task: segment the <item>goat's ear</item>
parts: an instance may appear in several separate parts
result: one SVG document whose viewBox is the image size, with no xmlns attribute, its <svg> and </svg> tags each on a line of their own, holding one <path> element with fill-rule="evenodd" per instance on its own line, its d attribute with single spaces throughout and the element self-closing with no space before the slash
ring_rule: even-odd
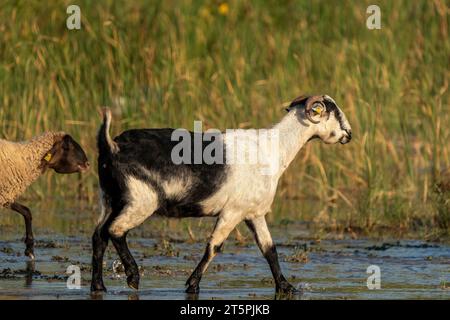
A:
<svg viewBox="0 0 450 320">
<path fill-rule="evenodd" d="M 290 111 L 297 106 L 303 106 L 308 98 L 309 97 L 305 95 L 301 95 L 293 100 L 290 104 L 288 108 L 286 108 L 286 111 Z"/>
</svg>

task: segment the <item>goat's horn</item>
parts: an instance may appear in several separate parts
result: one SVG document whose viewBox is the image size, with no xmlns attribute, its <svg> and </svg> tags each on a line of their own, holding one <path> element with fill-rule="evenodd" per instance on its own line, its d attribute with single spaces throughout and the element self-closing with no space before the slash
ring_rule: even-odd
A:
<svg viewBox="0 0 450 320">
<path fill-rule="evenodd" d="M 321 122 L 313 119 L 312 118 L 310 113 L 314 104 L 318 103 L 325 107 L 323 103 L 323 97 L 321 96 L 311 96 L 306 100 L 305 105 L 305 115 L 308 120 L 315 124 L 317 124 Z"/>
<path fill-rule="evenodd" d="M 304 104 L 303 103 L 307 98 L 307 96 L 303 95 L 302 95 L 296 98 L 292 101 L 287 109 L 288 110 L 289 110 L 294 107 L 298 105 Z"/>
</svg>

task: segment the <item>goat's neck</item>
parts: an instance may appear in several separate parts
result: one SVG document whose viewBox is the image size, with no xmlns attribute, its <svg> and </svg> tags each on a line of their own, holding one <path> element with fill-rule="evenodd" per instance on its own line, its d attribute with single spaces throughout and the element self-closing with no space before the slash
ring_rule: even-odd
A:
<svg viewBox="0 0 450 320">
<path fill-rule="evenodd" d="M 279 163 L 279 175 L 281 175 L 286 169 L 306 142 L 315 134 L 315 130 L 314 126 L 305 121 L 300 120 L 295 111 L 291 111 L 277 124 L 273 128 L 278 129 L 279 135 L 279 150 L 280 154 Z"/>
</svg>

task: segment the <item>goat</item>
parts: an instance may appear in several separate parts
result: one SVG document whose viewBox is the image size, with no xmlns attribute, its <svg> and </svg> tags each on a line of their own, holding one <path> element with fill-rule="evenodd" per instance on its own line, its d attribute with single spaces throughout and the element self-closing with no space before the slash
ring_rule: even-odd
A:
<svg viewBox="0 0 450 320">
<path fill-rule="evenodd" d="M 100 183 L 102 212 L 92 238 L 93 250 L 91 292 L 106 291 L 102 277 L 103 256 L 109 240 L 111 240 L 124 266 L 128 286 L 137 290 L 139 285 L 139 276 L 138 267 L 127 246 L 126 238 L 128 231 L 138 226 L 154 213 L 172 217 L 200 217 L 209 216 L 218 217 L 202 259 L 186 282 L 187 293 L 198 293 L 200 280 L 214 256 L 218 253 L 229 234 L 243 220 L 253 234 L 260 249 L 268 262 L 275 281 L 276 291 L 282 293 L 292 293 L 297 290 L 286 280 L 281 271 L 277 253 L 264 217 L 269 211 L 274 198 L 279 178 L 304 144 L 311 139 L 319 138 L 326 143 L 348 143 L 351 138 L 351 128 L 344 114 L 331 97 L 325 96 L 300 96 L 290 104 L 287 115 L 272 128 L 279 132 L 279 154 L 271 155 L 279 160 L 278 170 L 272 175 L 261 175 L 258 164 L 245 165 L 215 164 L 174 164 L 171 158 L 171 151 L 175 145 L 171 138 L 174 129 L 137 129 L 125 131 L 113 140 L 109 135 L 111 120 L 111 113 L 108 108 L 103 110 L 103 123 L 100 128 L 97 139 L 99 153 L 98 158 L 98 171 Z M 227 145 L 235 138 L 234 134 L 228 132 L 223 135 L 223 145 Z"/>
<path fill-rule="evenodd" d="M 34 260 L 34 241 L 32 229 L 32 218 L 31 211 L 25 206 L 17 202 L 16 198 L 20 195 L 42 174 L 48 169 L 52 169 L 59 173 L 68 174 L 87 170 L 89 166 L 86 155 L 78 143 L 69 135 L 63 132 L 47 132 L 29 141 L 21 142 L 13 142 L 0 139 L 0 206 L 11 209 L 24 217 L 26 233 L 25 238 L 26 249 L 24 254 Z"/>
</svg>

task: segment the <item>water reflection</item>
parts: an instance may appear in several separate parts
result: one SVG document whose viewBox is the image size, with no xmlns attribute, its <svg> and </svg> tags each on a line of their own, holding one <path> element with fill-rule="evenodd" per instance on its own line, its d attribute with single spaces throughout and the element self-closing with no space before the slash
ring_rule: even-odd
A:
<svg viewBox="0 0 450 320">
<path fill-rule="evenodd" d="M 34 260 L 30 260 L 26 262 L 25 277 L 25 287 L 29 287 L 32 285 L 34 272 L 35 272 L 35 262 Z"/>
<path fill-rule="evenodd" d="M 128 294 L 128 300 L 140 300 L 139 295 L 137 292 L 133 292 L 133 293 Z"/>
<path fill-rule="evenodd" d="M 170 252 L 156 245 L 154 239 L 140 238 L 130 243 L 143 270 L 142 283 L 139 293 L 127 289 L 125 277 L 116 277 L 111 264 L 116 258 L 113 248 L 108 252 L 104 280 L 109 293 L 89 295 L 91 275 L 90 247 L 87 238 L 73 237 L 67 240 L 64 236 L 43 238 L 38 247 L 39 261 L 25 260 L 21 254 L 23 248 L 20 242 L 0 242 L 0 296 L 6 298 L 40 299 L 44 298 L 109 300 L 114 299 L 142 300 L 153 299 L 183 299 L 187 300 L 212 299 L 265 299 L 286 300 L 309 299 L 389 299 L 427 298 L 448 299 L 450 278 L 448 267 L 450 263 L 450 248 L 447 244 L 408 240 L 394 241 L 377 241 L 363 239 L 323 240 L 319 242 L 305 240 L 300 237 L 293 239 L 294 230 L 282 230 L 275 236 L 279 244 L 279 252 L 283 271 L 302 293 L 294 295 L 284 295 L 276 294 L 268 265 L 253 244 L 246 246 L 231 243 L 210 268 L 201 295 L 184 293 L 184 285 L 194 263 L 202 249 L 202 244 L 182 242 L 171 242 Z M 382 290 L 368 290 L 366 283 L 368 266 L 382 264 Z M 79 265 L 81 269 L 82 290 L 68 290 L 66 284 L 67 276 L 66 271 L 69 264 Z"/>
<path fill-rule="evenodd" d="M 185 293 L 185 300 L 199 300 L 199 294 L 197 293 Z"/>
</svg>

